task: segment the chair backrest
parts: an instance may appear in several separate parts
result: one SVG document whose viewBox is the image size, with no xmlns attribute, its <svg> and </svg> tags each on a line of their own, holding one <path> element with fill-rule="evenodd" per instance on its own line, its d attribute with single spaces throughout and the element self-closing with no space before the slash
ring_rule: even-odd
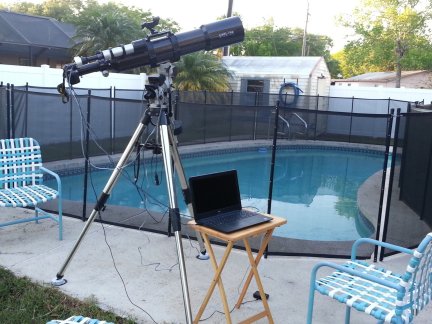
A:
<svg viewBox="0 0 432 324">
<path fill-rule="evenodd" d="M 399 311 L 403 312 L 403 305 L 408 305 L 412 316 L 416 316 L 432 299 L 432 232 L 425 237 L 414 252 L 409 262 L 405 273 L 402 277 L 403 282 L 402 286 L 405 287 L 406 291 L 404 296 L 398 296 L 398 300 L 402 306 L 395 312 Z"/>
<path fill-rule="evenodd" d="M 0 188 L 3 189 L 14 188 L 42 183 L 43 179 L 43 174 L 39 169 L 42 164 L 42 160 L 40 147 L 37 141 L 31 138 L 17 138 L 15 139 L 6 139 L 0 140 Z"/>
</svg>

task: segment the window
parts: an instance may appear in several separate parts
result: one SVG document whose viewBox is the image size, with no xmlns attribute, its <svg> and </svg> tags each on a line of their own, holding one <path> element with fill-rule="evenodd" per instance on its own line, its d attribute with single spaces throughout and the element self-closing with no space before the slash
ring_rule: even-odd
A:
<svg viewBox="0 0 432 324">
<path fill-rule="evenodd" d="M 247 86 L 246 91 L 249 92 L 257 92 L 261 93 L 264 92 L 264 80 L 247 80 Z"/>
<path fill-rule="evenodd" d="M 259 105 L 268 105 L 269 100 L 270 84 L 270 79 L 254 79 L 244 78 L 241 79 L 240 92 L 242 93 L 241 98 L 241 104 L 254 106 Z"/>
</svg>

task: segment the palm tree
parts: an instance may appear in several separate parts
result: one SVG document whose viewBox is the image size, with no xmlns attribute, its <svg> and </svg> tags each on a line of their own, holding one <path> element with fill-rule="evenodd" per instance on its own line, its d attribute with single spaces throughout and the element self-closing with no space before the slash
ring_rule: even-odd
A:
<svg viewBox="0 0 432 324">
<path fill-rule="evenodd" d="M 175 64 L 177 71 L 177 73 L 174 79 L 174 84 L 178 90 L 191 91 L 205 90 L 212 91 L 227 91 L 230 87 L 229 82 L 230 73 L 216 56 L 210 53 L 201 51 L 186 55 L 181 57 L 180 61 Z"/>
<path fill-rule="evenodd" d="M 76 34 L 76 38 L 79 43 L 74 49 L 77 55 L 91 55 L 100 50 L 104 50 L 111 47 L 115 47 L 121 44 L 126 44 L 138 38 L 143 36 L 140 27 L 139 22 L 131 18 L 127 8 L 111 3 L 101 5 L 95 2 L 90 2 L 85 11 L 81 13 L 76 22 L 77 29 Z"/>
</svg>

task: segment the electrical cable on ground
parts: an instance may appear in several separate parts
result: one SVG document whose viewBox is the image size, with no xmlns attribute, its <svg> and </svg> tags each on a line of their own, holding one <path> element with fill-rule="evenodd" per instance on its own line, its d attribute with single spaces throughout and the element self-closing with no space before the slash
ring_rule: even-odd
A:
<svg viewBox="0 0 432 324">
<path fill-rule="evenodd" d="M 129 294 L 124 280 L 117 266 L 113 252 L 107 238 L 107 235 L 103 221 L 101 211 L 98 211 L 98 214 L 103 231 L 104 236 L 104 240 L 109 250 L 110 254 L 113 264 L 115 270 L 119 277 L 121 281 L 127 298 L 132 305 L 139 309 L 143 312 L 151 319 L 153 323 L 158 324 L 148 311 L 133 302 Z M 94 186 L 91 168 L 90 169 L 90 181 L 93 192 L 97 200 L 97 194 Z M 101 150 L 106 153 L 112 163 L 112 160 L 108 153 L 97 143 L 96 137 L 92 139 Z M 89 124 L 85 119 L 81 119 L 82 121 L 82 125 L 81 132 L 84 127 L 84 121 L 87 128 L 92 128 Z M 81 113 L 81 117 L 84 117 L 82 113 L 81 107 L 77 99 L 77 101 L 78 105 L 80 113 Z M 84 152 L 83 147 L 83 136 L 81 136 L 81 145 L 82 153 Z M 71 86 L 72 91 L 74 99 L 76 99 L 75 91 L 73 91 Z M 89 161 L 84 153 L 84 159 L 85 157 L 88 163 Z M 83 132 L 80 133 L 83 135 Z"/>
</svg>

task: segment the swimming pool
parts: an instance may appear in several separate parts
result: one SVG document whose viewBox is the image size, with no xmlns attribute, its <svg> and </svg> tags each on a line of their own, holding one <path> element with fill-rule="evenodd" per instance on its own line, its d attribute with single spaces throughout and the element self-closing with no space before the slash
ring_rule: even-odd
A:
<svg viewBox="0 0 432 324">
<path fill-rule="evenodd" d="M 383 153 L 371 150 L 329 147 L 303 146 L 286 146 L 278 149 L 276 156 L 272 206 L 272 214 L 288 218 L 288 224 L 276 230 L 274 235 L 296 239 L 330 241 L 347 241 L 370 235 L 374 229 L 369 222 L 359 215 L 357 204 L 357 192 L 361 184 L 370 176 L 381 169 L 383 164 Z M 187 177 L 202 174 L 232 169 L 236 169 L 238 173 L 243 206 L 254 207 L 263 212 L 267 212 L 267 205 L 271 159 L 271 148 L 245 148 L 220 151 L 205 152 L 182 155 L 182 163 Z M 141 168 L 140 177 L 136 184 L 147 194 L 140 196 L 135 186 L 130 183 L 134 173 L 132 165 L 126 168 L 124 174 L 116 185 L 107 204 L 137 207 L 162 212 L 166 211 L 167 197 L 163 167 L 161 162 L 147 160 Z M 82 201 L 83 174 L 62 176 L 63 199 Z M 92 181 L 98 195 L 102 191 L 112 171 L 98 171 L 92 173 Z M 176 190 L 181 213 L 188 214 L 178 183 Z M 87 201 L 94 202 L 95 197 L 90 188 Z M 160 184 L 155 184 L 156 173 Z"/>
</svg>

